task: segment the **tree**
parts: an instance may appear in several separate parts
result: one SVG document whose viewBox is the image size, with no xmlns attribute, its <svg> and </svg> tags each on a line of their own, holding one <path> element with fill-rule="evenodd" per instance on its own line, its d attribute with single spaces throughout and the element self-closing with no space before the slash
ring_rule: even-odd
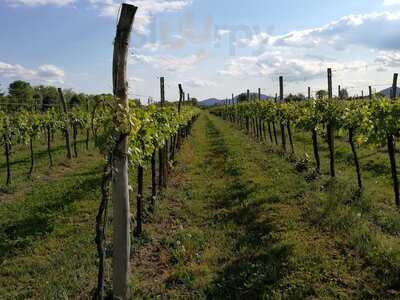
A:
<svg viewBox="0 0 400 300">
<path fill-rule="evenodd" d="M 348 89 L 341 89 L 340 92 L 339 98 L 342 99 L 347 99 L 349 98 L 349 94 L 347 90 Z"/>
<path fill-rule="evenodd" d="M 318 90 L 316 94 L 317 98 L 317 99 L 321 100 L 325 98 L 325 96 L 326 98 L 328 94 L 326 90 L 319 90 L 319 92 Z"/>
<path fill-rule="evenodd" d="M 238 102 L 243 102 L 247 101 L 247 95 L 243 93 L 241 93 L 238 97 L 238 99 L 237 97 Z"/>
<path fill-rule="evenodd" d="M 295 95 L 293 94 L 289 94 L 286 98 L 286 102 L 296 102 L 305 100 L 305 96 L 303 94 L 299 93 Z"/>
<path fill-rule="evenodd" d="M 198 99 L 196 98 L 190 98 L 189 103 L 194 106 L 197 106 L 198 104 Z"/>
<path fill-rule="evenodd" d="M 142 107 L 142 105 L 140 99 L 129 99 L 129 103 L 134 103 L 134 106 L 137 107 Z"/>
<path fill-rule="evenodd" d="M 44 86 L 40 85 L 42 86 L 37 86 L 33 88 L 33 98 L 35 102 L 35 107 L 40 109 L 43 113 L 44 112 L 57 105 L 59 100 L 58 99 L 58 93 L 56 88 L 51 86 Z"/>
<path fill-rule="evenodd" d="M 31 86 L 28 82 L 18 80 L 13 82 L 9 85 L 9 93 L 11 102 L 13 102 L 17 105 L 14 105 L 15 110 L 19 110 L 21 105 L 31 106 L 33 103 L 33 90 Z"/>
<path fill-rule="evenodd" d="M 71 109 L 75 107 L 79 107 L 83 101 L 82 100 L 82 96 L 77 94 L 74 94 L 69 101 L 69 108 Z"/>
</svg>

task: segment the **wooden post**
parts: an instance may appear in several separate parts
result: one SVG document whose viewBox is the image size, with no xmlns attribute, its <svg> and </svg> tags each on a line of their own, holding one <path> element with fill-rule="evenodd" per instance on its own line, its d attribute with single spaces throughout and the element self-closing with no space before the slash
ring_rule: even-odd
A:
<svg viewBox="0 0 400 300">
<path fill-rule="evenodd" d="M 153 210 L 155 207 L 155 203 L 157 195 L 157 191 L 156 176 L 156 151 L 154 151 L 151 158 L 151 174 L 152 180 L 151 178 L 152 184 L 152 191 L 151 204 Z"/>
<path fill-rule="evenodd" d="M 160 77 L 160 98 L 161 106 L 163 107 L 165 104 L 165 81 L 164 77 Z"/>
<path fill-rule="evenodd" d="M 10 161 L 10 138 L 8 132 L 8 125 L 6 125 L 5 131 L 3 136 L 4 142 L 5 151 L 6 161 L 7 170 L 6 183 L 7 186 L 11 184 L 11 180 Z"/>
<path fill-rule="evenodd" d="M 247 91 L 247 101 L 250 101 L 250 92 L 248 88 Z"/>
<path fill-rule="evenodd" d="M 258 88 L 258 100 L 261 101 L 261 88 Z"/>
<path fill-rule="evenodd" d="M 128 169 L 128 134 L 123 133 L 116 140 L 118 141 L 112 155 L 112 190 L 113 212 L 113 256 L 112 261 L 113 297 L 124 300 L 129 298 L 128 292 L 129 272 L 130 244 L 130 217 L 129 194 Z M 129 43 L 135 15 L 138 7 L 124 3 L 121 8 L 120 17 L 118 22 L 114 44 L 113 63 L 113 90 L 116 100 L 123 108 L 128 109 L 128 103 L 127 66 Z"/>
<path fill-rule="evenodd" d="M 137 193 L 136 214 L 136 236 L 140 237 L 142 233 L 142 225 L 143 205 L 143 187 L 144 171 L 143 166 L 139 165 L 137 171 Z"/>
<path fill-rule="evenodd" d="M 89 149 L 89 143 L 90 135 L 90 131 L 89 126 L 86 130 L 86 139 L 85 143 L 86 147 L 86 151 L 90 150 Z M 86 111 L 89 116 L 90 111 L 89 106 L 89 99 L 90 98 L 86 97 Z"/>
<path fill-rule="evenodd" d="M 282 103 L 284 100 L 284 98 L 283 93 L 284 95 L 283 88 L 283 76 L 280 76 L 279 79 L 279 101 Z M 281 131 L 282 147 L 285 152 L 286 152 L 286 141 L 285 128 L 284 123 L 281 123 Z"/>
<path fill-rule="evenodd" d="M 159 156 L 158 163 L 158 171 L 159 169 L 158 178 L 158 185 L 160 191 L 164 185 L 164 180 L 163 175 L 164 177 L 164 170 L 163 172 L 164 166 L 164 152 L 162 146 L 158 151 L 158 158 Z M 160 101 L 161 107 L 165 107 L 165 79 L 164 77 L 160 77 Z"/>
<path fill-rule="evenodd" d="M 332 89 L 332 72 L 331 68 L 328 68 L 328 94 L 328 98 L 331 99 L 333 98 Z"/>
<path fill-rule="evenodd" d="M 308 100 L 312 99 L 311 98 L 311 89 L 312 88 L 308 87 Z"/>
<path fill-rule="evenodd" d="M 66 128 L 65 126 L 64 133 L 66 141 L 67 155 L 68 160 L 69 159 L 72 159 L 72 155 L 70 142 L 69 127 L 68 110 L 64 96 L 61 88 L 58 88 L 58 91 L 59 95 L 62 105 L 64 116 L 67 121 Z"/>
<path fill-rule="evenodd" d="M 327 124 L 327 135 L 329 151 L 330 165 L 330 173 L 331 177 L 335 177 L 335 165 L 334 144 L 334 132 L 333 127 L 330 121 L 328 121 Z M 332 72 L 331 68 L 328 68 L 327 72 L 328 80 L 328 97 L 331 101 L 332 97 Z"/>
<path fill-rule="evenodd" d="M 181 84 L 178 85 L 178 87 L 180 96 L 179 100 L 178 109 L 179 114 L 181 111 L 181 104 L 184 98 L 184 94 L 183 89 Z"/>
<path fill-rule="evenodd" d="M 395 100 L 397 97 L 397 87 L 398 73 L 395 73 L 393 77 L 392 93 L 392 100 Z"/>
<path fill-rule="evenodd" d="M 396 153 L 395 140 L 393 135 L 388 133 L 387 137 L 387 141 L 388 151 L 390 161 L 393 184 L 393 185 L 395 196 L 395 202 L 398 208 L 399 206 L 400 208 L 400 199 L 399 182 L 397 174 L 397 167 L 395 153 Z M 397 83 L 398 75 L 396 72 L 393 77 L 392 94 L 391 93 L 392 100 L 395 100 L 397 95 Z"/>
<path fill-rule="evenodd" d="M 372 88 L 373 87 L 369 86 L 369 99 L 372 100 Z"/>
<path fill-rule="evenodd" d="M 279 99 L 282 103 L 284 99 L 283 79 L 283 76 L 280 76 L 279 79 L 279 84 L 280 94 Z"/>
<path fill-rule="evenodd" d="M 234 94 L 232 92 L 232 105 L 236 104 L 234 102 Z"/>
</svg>

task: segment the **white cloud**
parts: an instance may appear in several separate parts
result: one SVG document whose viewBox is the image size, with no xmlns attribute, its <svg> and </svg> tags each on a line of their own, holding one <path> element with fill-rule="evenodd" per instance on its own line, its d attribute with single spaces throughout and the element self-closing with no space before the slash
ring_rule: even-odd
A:
<svg viewBox="0 0 400 300">
<path fill-rule="evenodd" d="M 226 29 L 221 29 L 217 31 L 217 35 L 220 36 L 228 35 L 231 31 Z"/>
<path fill-rule="evenodd" d="M 35 6 L 50 5 L 63 6 L 71 4 L 75 2 L 75 0 L 6 0 L 7 3 L 12 6 L 26 5 L 29 6 Z"/>
<path fill-rule="evenodd" d="M 138 7 L 138 10 L 136 14 L 135 19 L 134 27 L 137 32 L 143 33 L 147 33 L 148 29 L 147 28 L 152 22 L 155 15 L 161 13 L 166 12 L 177 11 L 181 10 L 191 3 L 191 0 L 132 0 L 130 1 L 125 1 Z M 117 17 L 118 11 L 120 6 L 120 2 L 116 0 L 89 0 L 93 7 L 98 10 L 100 16 L 109 17 Z"/>
<path fill-rule="evenodd" d="M 136 77 L 130 77 L 127 79 L 131 82 L 141 83 L 145 81 L 144 80 L 140 78 Z"/>
<path fill-rule="evenodd" d="M 375 62 L 379 64 L 380 64 L 380 66 L 379 70 L 383 70 L 387 68 L 391 68 L 398 67 L 400 66 L 400 51 L 381 51 L 379 55 L 376 57 Z"/>
<path fill-rule="evenodd" d="M 217 86 L 217 83 L 208 80 L 198 79 L 191 79 L 183 82 L 183 86 L 185 87 L 194 88 L 198 88 L 213 87 Z"/>
<path fill-rule="evenodd" d="M 162 46 L 160 43 L 148 43 L 142 46 L 143 50 L 146 50 L 150 52 L 155 52 L 159 50 Z"/>
<path fill-rule="evenodd" d="M 141 49 L 146 51 L 153 52 L 153 53 L 158 51 L 167 49 L 168 50 L 174 50 L 182 48 L 185 46 L 186 41 L 184 37 L 180 35 L 176 34 L 174 34 L 167 40 L 161 42 L 151 43 L 144 44 L 141 48 Z"/>
<path fill-rule="evenodd" d="M 400 5 L 400 0 L 384 0 L 384 3 L 382 3 L 386 6 L 399 5 Z"/>
<path fill-rule="evenodd" d="M 150 56 L 139 54 L 135 54 L 131 56 L 130 62 L 134 64 L 148 64 L 157 69 L 161 69 L 165 71 L 176 72 L 184 72 L 191 69 L 196 66 L 196 64 L 202 61 L 206 58 L 206 54 L 201 52 L 199 53 L 183 57 L 175 57 L 167 55 L 159 56 Z"/>
<path fill-rule="evenodd" d="M 299 31 L 293 31 L 283 35 L 271 35 L 267 33 L 262 33 L 255 35 L 250 40 L 242 40 L 241 42 L 247 44 L 252 47 L 285 47 L 318 48 L 329 47 L 330 49 L 341 50 L 348 48 L 350 46 L 361 46 L 372 49 L 389 50 L 400 48 L 400 12 L 383 12 L 381 13 L 374 13 L 362 15 L 350 15 L 317 28 Z"/>
<path fill-rule="evenodd" d="M 17 64 L 10 64 L 0 61 L 0 77 L 7 78 L 14 80 L 25 80 L 30 81 L 36 83 L 45 83 L 49 84 L 54 83 L 63 83 L 64 75 L 64 71 L 56 66 L 47 64 L 39 66 L 36 70 L 29 69 Z"/>
<path fill-rule="evenodd" d="M 148 27 L 153 21 L 155 15 L 160 13 L 167 12 L 177 11 L 181 10 L 191 3 L 193 0 L 130 0 L 125 2 L 137 6 L 138 10 L 135 17 L 134 29 L 140 33 L 147 33 Z M 92 8 L 98 11 L 99 16 L 117 18 L 118 12 L 121 4 L 121 0 L 85 0 Z M 39 6 L 48 5 L 65 6 L 79 1 L 73 0 L 4 0 L 11 6 L 20 6 L 24 5 L 29 6 Z"/>
<path fill-rule="evenodd" d="M 366 62 L 359 61 L 341 62 L 328 59 L 321 59 L 313 57 L 287 57 L 278 52 L 270 52 L 268 51 L 257 56 L 245 56 L 231 59 L 226 65 L 225 69 L 219 72 L 218 74 L 236 77 L 260 76 L 267 77 L 274 79 L 280 75 L 283 75 L 287 81 L 301 81 L 317 79 L 322 79 L 325 75 L 328 67 L 340 72 L 353 71 L 361 69 L 367 66 Z"/>
</svg>

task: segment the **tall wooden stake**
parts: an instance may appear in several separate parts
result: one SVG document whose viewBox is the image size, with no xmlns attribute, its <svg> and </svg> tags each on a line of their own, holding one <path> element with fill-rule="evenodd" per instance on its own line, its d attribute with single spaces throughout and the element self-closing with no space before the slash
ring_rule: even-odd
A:
<svg viewBox="0 0 400 300">
<path fill-rule="evenodd" d="M 282 104 L 284 100 L 283 81 L 283 76 L 280 76 L 279 79 L 279 100 Z M 281 131 L 282 147 L 285 152 L 286 150 L 286 141 L 285 128 L 284 123 L 281 123 Z"/>
<path fill-rule="evenodd" d="M 372 100 L 372 88 L 373 87 L 369 86 L 369 99 Z"/>
<path fill-rule="evenodd" d="M 392 175 L 393 185 L 395 196 L 395 202 L 398 207 L 400 207 L 400 199 L 399 182 L 397 174 L 397 169 L 395 153 L 396 153 L 395 140 L 393 135 L 388 133 L 387 137 L 387 141 L 388 151 L 391 168 Z M 397 83 L 398 75 L 396 72 L 393 77 L 392 94 L 391 96 L 393 101 L 396 99 L 397 93 Z"/>
<path fill-rule="evenodd" d="M 63 92 L 61 88 L 58 88 L 58 91 L 59 95 L 62 105 L 64 116 L 67 120 L 66 128 L 64 130 L 65 140 L 66 138 L 67 157 L 68 159 L 72 159 L 72 155 L 70 142 L 69 127 L 68 114 L 68 110 Z"/>
<path fill-rule="evenodd" d="M 327 123 L 327 134 L 329 151 L 330 165 L 330 173 L 331 177 L 335 177 L 335 165 L 334 144 L 334 133 L 333 126 L 329 120 Z M 332 72 L 331 68 L 328 68 L 327 72 L 328 76 L 328 97 L 331 101 L 333 95 L 332 94 Z"/>
<path fill-rule="evenodd" d="M 113 286 L 113 297 L 118 299 L 127 300 L 129 297 L 128 293 L 129 271 L 130 245 L 130 217 L 129 194 L 128 169 L 128 134 L 122 134 L 117 140 L 118 142 L 112 154 L 113 159 L 112 162 L 113 169 L 112 180 L 113 222 L 113 255 L 112 262 L 113 268 L 112 272 Z M 138 7 L 124 3 L 121 8 L 120 17 L 118 22 L 114 44 L 113 65 L 113 89 L 116 102 L 128 110 L 128 99 L 127 72 L 126 68 L 127 64 L 129 43 L 135 15 Z"/>
<path fill-rule="evenodd" d="M 159 171 L 158 176 L 159 174 L 158 180 L 159 178 L 158 185 L 160 191 L 164 185 L 164 177 L 163 179 L 164 173 L 164 153 L 163 148 L 159 148 L 161 149 L 158 149 L 159 154 L 158 152 L 159 161 L 158 159 L 159 167 Z M 164 107 L 165 103 L 165 81 L 164 77 L 160 77 L 160 101 L 161 107 Z"/>
<path fill-rule="evenodd" d="M 180 98 L 179 97 L 178 111 L 180 114 L 181 110 L 182 101 L 184 101 L 184 92 L 181 84 L 178 85 L 178 86 Z"/>
<path fill-rule="evenodd" d="M 394 101 L 397 97 L 397 87 L 398 73 L 395 73 L 393 77 L 392 93 L 392 98 Z"/>
</svg>

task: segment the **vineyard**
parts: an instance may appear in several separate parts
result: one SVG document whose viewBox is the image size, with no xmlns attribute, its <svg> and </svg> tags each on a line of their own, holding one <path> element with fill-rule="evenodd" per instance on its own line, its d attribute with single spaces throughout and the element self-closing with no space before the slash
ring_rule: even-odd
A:
<svg viewBox="0 0 400 300">
<path fill-rule="evenodd" d="M 115 39 L 113 45 L 112 94 L 81 94 L 52 86 L 31 88 L 28 83 L 17 81 L 10 84 L 8 95 L 0 94 L 0 145 L 3 149 L 0 162 L 0 299 L 400 299 L 400 190 L 397 159 L 400 134 L 400 102 L 397 96 L 397 73 L 393 79 L 390 98 L 373 92 L 370 85 L 368 97 L 344 97 L 340 89 L 336 98 L 332 92 L 332 68 L 327 70 L 327 92 L 320 89 L 313 98 L 308 87 L 308 97 L 283 96 L 283 75 L 279 77 L 279 96 L 262 98 L 260 89 L 251 97 L 250 90 L 220 104 L 201 108 L 182 82 L 175 85 L 178 97 L 166 100 L 166 90 L 172 86 L 165 77 L 158 77 L 160 102 L 148 101 L 147 105 L 129 97 L 127 72 L 129 48 L 137 7 L 123 3 L 119 10 Z M 34 90 L 36 96 L 27 99 Z"/>
</svg>

